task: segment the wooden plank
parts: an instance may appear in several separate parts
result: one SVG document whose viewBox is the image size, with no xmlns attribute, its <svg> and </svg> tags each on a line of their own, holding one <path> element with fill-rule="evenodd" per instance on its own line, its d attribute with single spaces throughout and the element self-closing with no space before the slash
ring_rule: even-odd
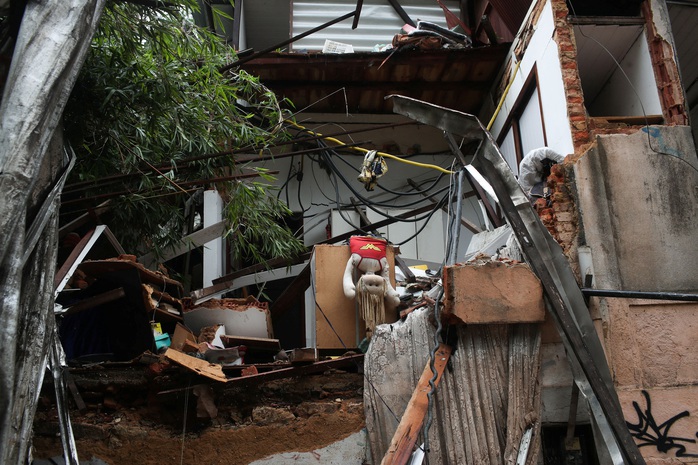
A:
<svg viewBox="0 0 698 465">
<path fill-rule="evenodd" d="M 432 390 L 429 382 L 433 376 L 429 361 L 421 376 L 394 435 L 387 452 L 380 465 L 404 465 L 408 463 L 421 430 L 424 419 L 428 409 L 428 393 Z M 435 355 L 434 363 L 437 377 L 433 384 L 438 385 L 452 351 L 451 347 L 441 343 Z"/>
<path fill-rule="evenodd" d="M 71 232 L 72 232 L 91 221 L 98 219 L 99 215 L 111 210 L 110 200 L 106 200 L 82 215 L 66 224 L 59 229 L 59 240 L 61 239 Z"/>
<path fill-rule="evenodd" d="M 229 284 L 228 282 L 240 277 L 246 276 L 273 268 L 298 264 L 302 263 L 310 258 L 311 254 L 310 252 L 302 254 L 293 260 L 291 260 L 280 258 L 270 260 L 264 263 L 260 263 L 238 270 L 215 279 L 212 281 L 214 286 L 201 290 L 212 289 L 219 284 Z M 207 293 L 201 292 L 202 296 L 207 295 Z"/>
<path fill-rule="evenodd" d="M 88 408 L 79 392 L 74 378 L 70 372 L 66 370 L 64 373 L 66 383 L 69 389 L 77 407 L 80 412 L 84 412 Z"/>
<path fill-rule="evenodd" d="M 277 351 L 281 350 L 279 339 L 265 338 L 251 337 L 232 335 L 222 335 L 221 339 L 225 347 L 233 347 L 241 345 L 245 345 L 249 348 L 255 348 L 264 350 Z"/>
<path fill-rule="evenodd" d="M 87 254 L 101 232 L 99 225 L 95 230 L 90 231 L 84 235 L 73 249 L 66 260 L 55 274 L 54 283 L 55 294 L 61 291 L 68 281 L 79 264 Z M 102 231 L 106 226 L 101 226 Z"/>
<path fill-rule="evenodd" d="M 63 315 L 70 315 L 84 311 L 125 297 L 125 293 L 124 288 L 120 287 L 89 298 L 87 298 L 67 308 Z"/>
<path fill-rule="evenodd" d="M 245 378 L 233 378 L 229 379 L 227 385 L 243 383 L 256 383 L 311 374 L 316 373 L 323 372 L 331 368 L 339 368 L 347 366 L 363 366 L 363 362 L 364 354 L 358 354 L 331 360 L 318 362 L 309 365 L 295 366 L 244 377 Z"/>
<path fill-rule="evenodd" d="M 168 359 L 200 375 L 218 382 L 224 382 L 228 381 L 222 369 L 221 365 L 210 363 L 204 360 L 199 359 L 170 348 L 168 348 L 164 355 Z"/>
<path fill-rule="evenodd" d="M 143 264 L 147 268 L 155 265 L 157 261 L 164 262 L 205 244 L 223 235 L 226 229 L 225 221 L 221 221 L 183 237 L 176 245 L 171 248 L 166 249 L 165 253 L 160 257 L 156 257 L 153 251 L 138 258 L 138 262 Z"/>
</svg>

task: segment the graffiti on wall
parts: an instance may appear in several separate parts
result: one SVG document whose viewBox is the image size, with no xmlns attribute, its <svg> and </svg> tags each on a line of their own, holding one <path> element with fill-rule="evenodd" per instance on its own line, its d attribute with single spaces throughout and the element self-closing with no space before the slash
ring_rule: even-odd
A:
<svg viewBox="0 0 698 465">
<path fill-rule="evenodd" d="M 637 401 L 632 403 L 638 417 L 638 422 L 635 424 L 630 422 L 626 422 L 632 436 L 638 440 L 638 447 L 655 446 L 659 452 L 668 453 L 675 450 L 675 457 L 698 457 L 698 453 L 687 453 L 687 444 L 697 444 L 695 439 L 672 436 L 670 430 L 677 421 L 690 415 L 689 411 L 684 411 L 677 414 L 660 424 L 658 424 L 652 413 L 652 406 L 650 397 L 648 391 L 642 390 L 641 392 L 645 399 L 646 407 L 643 411 Z"/>
</svg>

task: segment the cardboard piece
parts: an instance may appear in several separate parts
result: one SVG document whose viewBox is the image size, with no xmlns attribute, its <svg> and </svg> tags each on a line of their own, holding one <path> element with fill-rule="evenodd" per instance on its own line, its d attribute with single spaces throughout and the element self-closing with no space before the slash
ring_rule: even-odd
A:
<svg viewBox="0 0 698 465">
<path fill-rule="evenodd" d="M 196 337 L 194 335 L 188 328 L 181 324 L 177 323 L 172 339 L 171 346 L 174 350 L 182 351 L 185 341 L 190 341 L 195 344 L 197 343 Z"/>
<path fill-rule="evenodd" d="M 342 283 L 346 264 L 350 257 L 350 250 L 348 245 L 315 245 L 315 293 L 316 307 L 315 311 L 316 327 L 316 347 L 322 349 L 336 349 L 355 348 L 365 338 L 365 324 L 358 315 L 354 300 L 349 299 L 344 295 Z M 395 288 L 394 251 L 392 246 L 387 246 L 386 257 L 390 268 L 389 273 L 391 283 Z M 391 313 L 386 311 L 387 321 L 398 321 L 397 311 Z M 326 321 L 331 321 L 332 327 Z"/>
</svg>

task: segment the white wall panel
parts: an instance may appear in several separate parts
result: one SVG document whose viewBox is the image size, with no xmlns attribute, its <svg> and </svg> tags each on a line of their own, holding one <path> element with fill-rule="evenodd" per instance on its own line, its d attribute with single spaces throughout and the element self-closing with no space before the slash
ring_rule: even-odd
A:
<svg viewBox="0 0 698 465">
<path fill-rule="evenodd" d="M 538 90 L 536 88 L 533 92 L 519 120 L 519 127 L 521 139 L 522 151 L 523 156 L 535 148 L 545 147 L 545 139 L 539 100 Z"/>
<path fill-rule="evenodd" d="M 567 105 L 557 44 L 553 39 L 554 27 L 554 18 L 550 1 L 547 1 L 538 20 L 533 36 L 525 52 L 520 68 L 507 96 L 504 104 L 491 129 L 492 134 L 497 138 L 504 129 L 504 125 L 515 102 L 523 89 L 523 85 L 529 75 L 536 69 L 547 138 L 547 146 L 565 155 L 572 153 L 574 149 L 567 111 Z"/>
</svg>

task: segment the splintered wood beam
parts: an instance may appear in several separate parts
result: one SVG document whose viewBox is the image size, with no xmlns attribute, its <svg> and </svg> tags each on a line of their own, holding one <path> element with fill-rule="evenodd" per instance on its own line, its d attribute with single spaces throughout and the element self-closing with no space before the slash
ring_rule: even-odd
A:
<svg viewBox="0 0 698 465">
<path fill-rule="evenodd" d="M 123 286 L 105 292 L 101 294 L 85 299 L 67 308 L 63 314 L 64 315 L 71 315 L 103 305 L 120 299 L 126 296 Z"/>
<path fill-rule="evenodd" d="M 428 394 L 431 389 L 429 382 L 433 376 L 429 361 L 427 363 L 404 413 L 385 456 L 380 465 L 404 465 L 408 463 L 420 432 L 428 409 Z M 436 352 L 434 364 L 438 376 L 434 382 L 436 388 L 439 383 L 452 351 L 451 347 L 441 343 Z"/>
</svg>

